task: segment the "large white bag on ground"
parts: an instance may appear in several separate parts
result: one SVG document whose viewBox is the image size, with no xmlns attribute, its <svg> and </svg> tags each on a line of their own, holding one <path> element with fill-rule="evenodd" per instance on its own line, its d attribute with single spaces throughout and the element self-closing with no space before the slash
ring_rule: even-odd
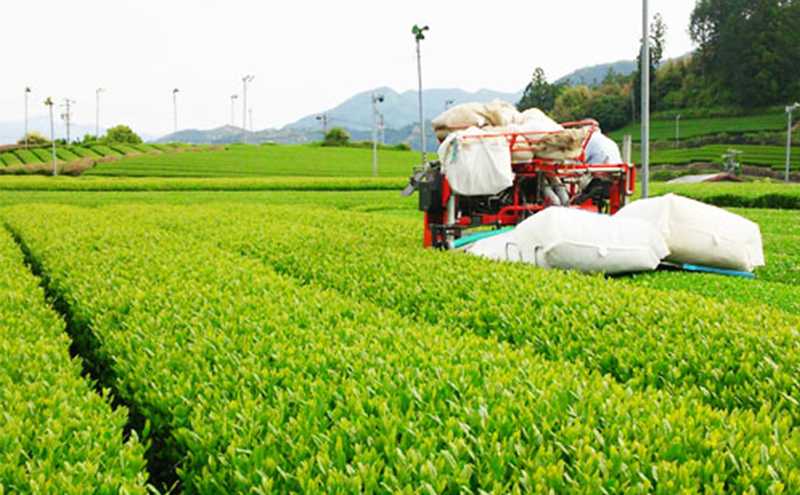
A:
<svg viewBox="0 0 800 495">
<path fill-rule="evenodd" d="M 646 222 L 609 216 L 566 207 L 551 207 L 520 223 L 513 232 L 516 245 L 523 260 L 545 268 L 556 268 L 590 273 L 603 272 L 607 274 L 616 274 L 654 270 L 669 252 L 667 245 L 656 229 Z"/>
<path fill-rule="evenodd" d="M 521 261 L 521 256 L 517 246 L 513 231 L 511 231 L 482 239 L 474 243 L 466 249 L 468 253 L 489 259 L 503 261 L 510 261 L 512 262 Z"/>
<path fill-rule="evenodd" d="M 494 195 L 512 186 L 514 181 L 514 176 L 511 165 L 511 157 L 506 138 L 502 136 L 498 137 L 481 137 L 487 134 L 479 128 L 474 127 L 461 131 L 449 135 L 439 148 L 439 155 L 442 166 L 442 171 L 454 191 L 460 195 L 469 196 Z"/>
<path fill-rule="evenodd" d="M 740 216 L 716 207 L 695 200 L 671 194 L 665 196 L 635 201 L 621 209 L 615 216 L 622 218 L 645 220 L 657 228 L 668 244 L 671 254 L 665 260 L 679 264 L 690 264 L 738 271 L 751 272 L 757 267 L 765 265 L 760 229 L 757 224 Z"/>
</svg>

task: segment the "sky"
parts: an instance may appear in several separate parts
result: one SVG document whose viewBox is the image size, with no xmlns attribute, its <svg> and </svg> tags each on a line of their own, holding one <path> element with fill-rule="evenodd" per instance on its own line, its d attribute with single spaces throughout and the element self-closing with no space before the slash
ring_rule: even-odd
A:
<svg viewBox="0 0 800 495">
<path fill-rule="evenodd" d="M 45 97 L 74 99 L 73 123 L 94 127 L 96 115 L 96 89 L 100 87 L 100 126 L 125 124 L 142 133 L 156 137 L 173 131 L 173 88 L 177 88 L 178 128 L 211 129 L 231 122 L 231 95 L 238 94 L 234 109 L 236 126 L 242 126 L 243 76 L 255 75 L 247 90 L 247 107 L 252 109 L 253 128 L 281 127 L 309 114 L 330 109 L 359 92 L 386 85 L 398 91 L 417 89 L 416 47 L 411 30 L 414 23 L 431 27 L 422 45 L 423 84 L 425 88 L 460 88 L 471 92 L 483 88 L 509 92 L 522 90 L 536 67 L 542 66 L 551 81 L 583 66 L 635 58 L 642 31 L 642 2 L 638 0 L 418 1 L 387 2 L 360 0 L 319 1 L 167 0 L 26 0 L 6 2 L 2 9 L 4 21 L 0 35 L 3 69 L 0 78 L 0 122 L 24 121 L 24 87 L 31 87 L 29 117 L 46 116 Z M 689 16 L 696 0 L 649 0 L 651 14 L 661 13 L 668 28 L 665 57 L 681 56 L 694 48 L 688 35 Z"/>
</svg>

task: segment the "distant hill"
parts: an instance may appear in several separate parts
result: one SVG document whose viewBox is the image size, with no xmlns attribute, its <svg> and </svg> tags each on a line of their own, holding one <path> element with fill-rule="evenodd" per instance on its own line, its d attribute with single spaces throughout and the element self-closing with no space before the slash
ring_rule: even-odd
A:
<svg viewBox="0 0 800 495">
<path fill-rule="evenodd" d="M 384 101 L 379 104 L 379 111 L 384 114 L 386 128 L 397 129 L 416 124 L 419 120 L 418 92 L 413 90 L 399 93 L 390 88 L 384 87 L 357 94 L 334 108 L 327 110 L 332 125 L 337 125 L 353 131 L 371 130 L 371 93 L 376 92 L 384 96 Z M 483 89 L 473 93 L 458 89 L 430 89 L 423 91 L 423 103 L 426 121 L 436 117 L 444 110 L 445 102 L 452 100 L 454 104 L 470 102 L 489 102 L 498 98 L 515 104 L 520 99 L 522 91 L 515 93 L 506 93 Z M 321 128 L 321 123 L 315 118 L 320 112 L 305 117 L 284 127 L 290 129 Z"/>
<path fill-rule="evenodd" d="M 636 69 L 637 64 L 635 60 L 624 60 L 611 63 L 600 64 L 579 69 L 555 81 L 558 84 L 564 83 L 575 86 L 583 85 L 590 86 L 600 85 L 611 68 L 617 74 L 626 76 L 632 74 Z"/>
</svg>

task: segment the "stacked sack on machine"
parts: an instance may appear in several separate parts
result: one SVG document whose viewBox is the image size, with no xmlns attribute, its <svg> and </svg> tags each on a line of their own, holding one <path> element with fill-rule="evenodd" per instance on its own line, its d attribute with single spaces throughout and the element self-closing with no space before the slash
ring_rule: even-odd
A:
<svg viewBox="0 0 800 495">
<path fill-rule="evenodd" d="M 488 135 L 502 134 L 510 136 L 513 141 L 511 161 L 515 163 L 527 162 L 535 158 L 539 158 L 563 161 L 579 159 L 583 151 L 583 146 L 590 134 L 589 128 L 566 129 L 551 119 L 541 110 L 534 108 L 520 112 L 511 104 L 497 99 L 489 103 L 468 103 L 455 106 L 434 119 L 431 124 L 440 141 L 446 141 L 450 135 L 470 136 L 476 127 Z M 506 149 L 512 144 L 506 137 Z M 465 142 L 473 138 L 468 138 L 461 141 Z"/>
</svg>

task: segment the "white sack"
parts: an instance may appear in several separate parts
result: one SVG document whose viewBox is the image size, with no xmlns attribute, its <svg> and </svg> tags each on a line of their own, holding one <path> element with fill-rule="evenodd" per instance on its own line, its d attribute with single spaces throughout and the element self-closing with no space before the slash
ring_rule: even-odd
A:
<svg viewBox="0 0 800 495">
<path fill-rule="evenodd" d="M 544 112 L 537 108 L 530 108 L 521 113 L 517 118 L 517 122 L 524 131 L 525 132 L 531 132 L 542 133 L 562 131 L 564 130 L 563 126 L 557 123 L 546 115 Z"/>
<path fill-rule="evenodd" d="M 593 164 L 597 165 L 606 164 L 622 164 L 622 159 L 618 145 L 611 139 L 604 135 L 597 129 L 595 129 L 588 141 L 585 150 L 585 160 L 587 164 Z"/>
<path fill-rule="evenodd" d="M 643 220 L 654 226 L 661 234 L 668 244 L 671 254 L 665 260 L 679 264 L 687 264 L 739 271 L 752 272 L 754 268 L 765 264 L 759 225 L 742 217 L 719 208 L 673 194 L 669 194 L 665 196 L 636 201 L 622 208 L 615 216 L 622 218 Z"/>
<path fill-rule="evenodd" d="M 520 114 L 514 105 L 495 98 L 491 103 L 485 105 L 483 113 L 490 125 L 495 126 L 506 126 L 515 123 L 518 119 Z"/>
<path fill-rule="evenodd" d="M 488 134 L 504 134 L 508 135 L 507 139 L 511 148 L 511 159 L 513 163 L 526 163 L 531 161 L 534 157 L 535 144 L 529 142 L 520 125 L 516 124 L 511 124 L 506 126 L 487 126 L 482 129 Z M 513 145 L 511 145 L 511 139 L 513 139 Z"/>
<path fill-rule="evenodd" d="M 479 103 L 467 103 L 457 105 L 449 109 L 432 120 L 431 124 L 438 138 L 443 139 L 452 132 L 465 129 L 471 126 L 482 127 L 487 124 L 485 113 L 485 104 Z"/>
<path fill-rule="evenodd" d="M 513 185 L 514 177 L 511 165 L 511 158 L 506 137 L 474 137 L 464 138 L 464 136 L 477 136 L 487 134 L 479 128 L 473 127 L 466 130 L 453 133 L 441 144 L 438 152 L 442 166 L 442 172 L 446 177 L 453 190 L 460 195 L 469 196 L 494 195 Z"/>
<path fill-rule="evenodd" d="M 542 267 L 581 271 L 587 273 L 603 272 L 607 274 L 615 274 L 654 270 L 669 252 L 667 245 L 656 229 L 646 222 L 599 214 L 571 208 L 551 207 L 520 223 L 513 232 L 516 245 L 520 251 L 522 260 Z"/>
<path fill-rule="evenodd" d="M 482 239 L 474 243 L 466 249 L 468 253 L 489 259 L 503 261 L 521 261 L 519 250 L 516 245 L 516 241 L 514 237 L 514 232 L 510 231 L 490 237 Z"/>
</svg>

